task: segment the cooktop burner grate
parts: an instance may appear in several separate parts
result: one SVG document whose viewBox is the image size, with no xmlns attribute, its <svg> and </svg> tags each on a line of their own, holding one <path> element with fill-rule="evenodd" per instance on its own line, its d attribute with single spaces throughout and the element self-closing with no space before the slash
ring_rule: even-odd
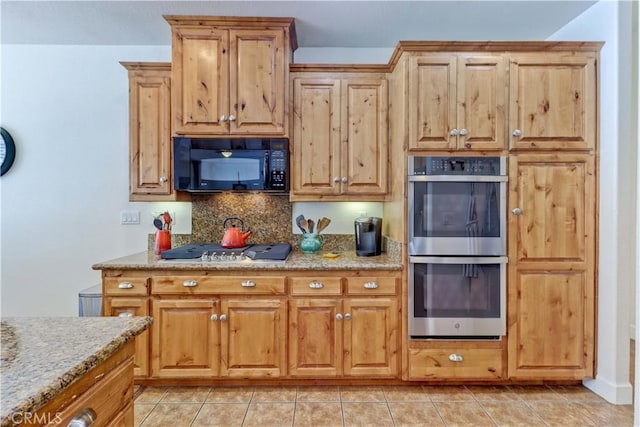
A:
<svg viewBox="0 0 640 427">
<path fill-rule="evenodd" d="M 219 244 L 207 243 L 209 244 L 191 244 L 168 250 L 161 253 L 161 258 L 165 260 L 191 260 L 202 259 L 203 253 L 210 257 L 224 257 L 221 260 L 231 261 L 236 259 L 241 260 L 245 257 L 254 260 L 262 260 L 285 261 L 291 251 L 291 245 L 287 243 L 269 244 L 254 244 L 232 249 L 224 248 Z"/>
</svg>

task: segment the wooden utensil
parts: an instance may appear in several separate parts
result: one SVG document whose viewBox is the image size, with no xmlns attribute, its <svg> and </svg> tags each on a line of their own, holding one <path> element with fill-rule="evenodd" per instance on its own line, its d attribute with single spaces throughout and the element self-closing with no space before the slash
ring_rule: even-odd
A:
<svg viewBox="0 0 640 427">
<path fill-rule="evenodd" d="M 309 229 L 308 220 L 304 218 L 300 221 L 300 226 L 302 227 L 303 231 L 303 233 L 309 233 Z"/>
<path fill-rule="evenodd" d="M 313 220 L 309 219 L 308 221 L 307 219 L 308 229 L 309 233 L 313 233 L 315 224 Z"/>
<path fill-rule="evenodd" d="M 322 218 L 318 220 L 317 228 L 317 232 L 319 233 L 325 229 L 330 223 L 331 221 L 329 218 L 323 217 Z"/>
</svg>

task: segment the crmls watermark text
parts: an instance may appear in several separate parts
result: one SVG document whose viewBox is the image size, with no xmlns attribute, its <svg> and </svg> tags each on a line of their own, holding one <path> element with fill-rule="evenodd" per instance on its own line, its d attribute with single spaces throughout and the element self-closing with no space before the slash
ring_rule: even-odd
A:
<svg viewBox="0 0 640 427">
<path fill-rule="evenodd" d="M 61 413 L 45 413 L 19 412 L 14 412 L 11 417 L 12 422 L 16 424 L 58 424 L 62 422 L 62 418 Z"/>
</svg>

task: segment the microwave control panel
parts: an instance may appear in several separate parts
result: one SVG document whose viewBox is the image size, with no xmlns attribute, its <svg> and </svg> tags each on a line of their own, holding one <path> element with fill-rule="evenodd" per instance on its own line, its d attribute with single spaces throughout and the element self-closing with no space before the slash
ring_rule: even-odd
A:
<svg viewBox="0 0 640 427">
<path fill-rule="evenodd" d="M 270 175 L 270 188 L 273 190 L 286 190 L 287 184 L 286 186 L 287 178 L 286 173 L 288 157 L 288 152 L 284 143 L 272 143 L 270 153 L 269 173 Z"/>
</svg>

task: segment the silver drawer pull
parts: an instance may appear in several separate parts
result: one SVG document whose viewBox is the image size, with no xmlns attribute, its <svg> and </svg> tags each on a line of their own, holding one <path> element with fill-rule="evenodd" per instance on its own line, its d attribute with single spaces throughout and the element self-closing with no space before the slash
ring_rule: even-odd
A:
<svg viewBox="0 0 640 427">
<path fill-rule="evenodd" d="M 246 281 L 242 281 L 241 286 L 244 287 L 256 287 L 256 282 L 252 280 L 244 280 Z"/>
<path fill-rule="evenodd" d="M 183 282 L 183 286 L 186 287 L 194 287 L 198 285 L 198 282 L 195 280 L 187 280 Z"/>
<path fill-rule="evenodd" d="M 93 424 L 96 418 L 96 412 L 91 408 L 85 408 L 72 418 L 72 420 L 68 423 L 67 427 L 87 427 Z"/>
<path fill-rule="evenodd" d="M 121 289 L 131 289 L 134 287 L 133 283 L 129 282 L 121 282 L 118 284 L 118 288 Z"/>
<path fill-rule="evenodd" d="M 453 362 L 462 362 L 464 359 L 462 355 L 453 353 L 449 355 L 449 360 Z"/>
<path fill-rule="evenodd" d="M 310 282 L 308 286 L 312 289 L 320 289 L 324 287 L 323 283 L 316 281 L 312 281 L 314 282 Z"/>
<path fill-rule="evenodd" d="M 118 317 L 133 317 L 133 313 L 127 312 L 122 312 L 118 314 Z"/>
<path fill-rule="evenodd" d="M 376 289 L 379 287 L 377 283 L 378 282 L 372 281 L 374 282 L 365 282 L 363 286 L 367 289 Z"/>
</svg>

